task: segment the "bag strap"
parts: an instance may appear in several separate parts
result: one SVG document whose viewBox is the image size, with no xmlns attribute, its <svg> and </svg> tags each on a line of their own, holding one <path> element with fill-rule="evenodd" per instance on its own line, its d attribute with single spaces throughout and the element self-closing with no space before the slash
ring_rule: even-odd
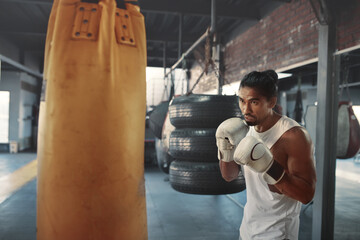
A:
<svg viewBox="0 0 360 240">
<path fill-rule="evenodd" d="M 129 3 L 134 5 L 138 5 L 139 7 L 139 4 L 137 0 L 127 0 L 129 1 L 125 1 L 125 3 Z"/>
<path fill-rule="evenodd" d="M 138 5 L 138 4 L 137 0 L 127 0 L 129 1 L 121 0 L 116 0 L 117 6 L 117 8 L 126 9 L 126 4 L 124 3 L 129 3 L 131 4 Z M 97 3 L 100 1 L 98 0 L 81 0 L 81 2 L 92 3 Z"/>
<path fill-rule="evenodd" d="M 97 3 L 100 1 L 98 0 L 81 0 L 81 2 L 92 3 Z"/>
<path fill-rule="evenodd" d="M 123 0 L 116 0 L 117 6 L 117 7 L 122 9 L 126 9 L 125 1 Z"/>
</svg>

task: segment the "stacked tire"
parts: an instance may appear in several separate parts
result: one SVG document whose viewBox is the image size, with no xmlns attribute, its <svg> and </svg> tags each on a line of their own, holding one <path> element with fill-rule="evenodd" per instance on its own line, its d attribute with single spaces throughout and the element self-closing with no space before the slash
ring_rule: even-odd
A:
<svg viewBox="0 0 360 240">
<path fill-rule="evenodd" d="M 220 123 L 229 118 L 234 117 L 240 117 L 241 113 L 239 108 L 237 96 L 207 95 L 194 94 L 187 96 L 181 96 L 173 99 L 169 106 L 169 117 L 171 124 L 176 128 L 171 133 L 169 141 L 169 153 L 175 160 L 171 162 L 169 173 L 171 186 L 176 190 L 180 192 L 195 194 L 203 194 L 210 195 L 227 194 L 239 192 L 245 190 L 245 181 L 242 174 L 235 180 L 231 182 L 227 182 L 222 178 L 219 167 L 219 162 L 217 158 L 217 150 L 215 134 L 216 130 Z"/>
</svg>

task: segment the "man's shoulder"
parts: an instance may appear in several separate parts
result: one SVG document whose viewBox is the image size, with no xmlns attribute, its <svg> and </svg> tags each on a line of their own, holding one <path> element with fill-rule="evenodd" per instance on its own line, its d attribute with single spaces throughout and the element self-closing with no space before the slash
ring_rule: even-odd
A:
<svg viewBox="0 0 360 240">
<path fill-rule="evenodd" d="M 303 126 L 299 125 L 298 126 L 294 126 L 292 127 L 284 133 L 281 137 L 281 139 L 286 140 L 285 142 L 288 144 L 293 143 L 306 142 L 311 143 L 311 139 L 309 134 L 305 128 Z"/>
<path fill-rule="evenodd" d="M 282 124 L 288 126 L 289 128 L 297 126 L 302 126 L 299 123 L 292 119 L 284 115 L 283 114 L 279 120 L 281 123 Z"/>
</svg>

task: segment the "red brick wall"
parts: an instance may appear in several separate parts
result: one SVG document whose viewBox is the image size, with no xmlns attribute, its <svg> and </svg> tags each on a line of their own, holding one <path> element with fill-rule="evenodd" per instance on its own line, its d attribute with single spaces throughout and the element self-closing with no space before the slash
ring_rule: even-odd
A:
<svg viewBox="0 0 360 240">
<path fill-rule="evenodd" d="M 341 50 L 358 45 L 360 45 L 360 0 L 355 0 L 350 6 L 344 9 L 340 12 L 338 16 L 337 31 L 337 50 Z"/>
<path fill-rule="evenodd" d="M 225 75 L 226 82 L 231 82 L 238 81 L 247 73 L 254 70 L 277 69 L 285 67 L 311 59 L 316 58 L 318 54 L 318 28 L 319 24 L 310 4 L 309 0 L 294 0 L 290 3 L 285 3 L 255 25 L 226 44 L 224 54 Z M 338 12 L 337 35 L 337 49 L 340 50 L 360 44 L 360 0 L 355 0 L 350 7 L 342 9 L 342 12 Z M 206 79 L 201 81 L 198 87 L 198 91 L 205 91 L 211 89 L 214 85 L 215 79 Z M 195 77 L 198 70 L 192 69 Z M 192 78 L 189 86 L 196 80 Z"/>
<path fill-rule="evenodd" d="M 317 57 L 318 33 L 318 22 L 310 5 L 308 0 L 298 0 L 281 6 L 274 11 L 268 16 L 263 19 L 257 24 L 236 38 L 226 46 L 225 51 L 224 62 L 226 70 L 225 75 L 230 82 L 239 80 L 247 73 L 254 70 L 277 69 Z"/>
</svg>

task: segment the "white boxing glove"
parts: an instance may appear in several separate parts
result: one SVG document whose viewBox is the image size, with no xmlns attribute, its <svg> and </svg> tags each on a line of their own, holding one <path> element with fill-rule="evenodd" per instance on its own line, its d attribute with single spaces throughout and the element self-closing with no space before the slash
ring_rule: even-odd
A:
<svg viewBox="0 0 360 240">
<path fill-rule="evenodd" d="M 233 157 L 235 149 L 238 144 L 246 135 L 249 129 L 248 125 L 240 118 L 235 117 L 226 120 L 221 123 L 218 127 L 216 133 L 216 142 L 218 149 L 218 159 L 225 162 L 229 162 L 233 161 Z"/>
<path fill-rule="evenodd" d="M 252 136 L 248 136 L 241 140 L 236 149 L 234 155 L 234 160 L 237 164 L 246 165 L 254 171 L 261 173 L 265 181 L 269 184 L 273 185 L 279 182 L 283 177 L 285 173 L 284 169 L 279 163 L 274 160 L 269 148 L 266 147 L 263 142 Z"/>
</svg>

